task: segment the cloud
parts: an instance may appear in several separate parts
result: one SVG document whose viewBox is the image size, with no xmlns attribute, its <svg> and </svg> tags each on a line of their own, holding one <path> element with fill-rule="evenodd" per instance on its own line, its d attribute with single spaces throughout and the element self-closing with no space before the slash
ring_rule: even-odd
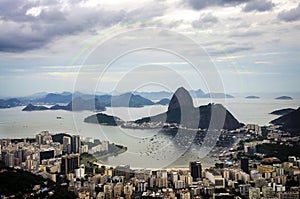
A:
<svg viewBox="0 0 300 199">
<path fill-rule="evenodd" d="M 48 41 L 49 38 L 46 37 L 40 34 L 29 26 L 25 24 L 20 24 L 13 22 L 2 22 L 0 25 L 1 32 L 0 39 L 0 51 L 8 52 L 25 51 L 31 49 L 37 48 L 37 47 L 41 46 Z"/>
<path fill-rule="evenodd" d="M 229 37 L 253 37 L 262 35 L 262 32 L 258 31 L 242 31 L 236 32 L 236 31 L 231 33 L 230 32 Z"/>
<path fill-rule="evenodd" d="M 242 44 L 238 45 L 235 45 L 225 46 L 217 48 L 211 47 L 206 49 L 210 55 L 224 55 L 224 53 L 229 54 L 231 57 L 233 53 L 234 54 L 239 53 L 246 51 L 250 51 L 254 49 L 254 47 L 248 44 Z"/>
<path fill-rule="evenodd" d="M 32 20 L 33 18 L 32 16 L 28 15 L 26 15 L 27 10 L 28 10 L 36 5 L 34 3 L 30 1 L 18 0 L 10 1 L 12 0 L 1 0 L 0 3 L 0 19 L 4 20 L 13 21 L 23 21 Z"/>
<path fill-rule="evenodd" d="M 254 1 L 249 1 L 245 6 L 243 9 L 244 12 L 258 11 L 259 12 L 269 11 L 272 10 L 275 5 L 275 4 L 271 2 L 273 1 L 263 0 L 252 0 Z"/>
<path fill-rule="evenodd" d="M 22 52 L 43 47 L 55 39 L 59 37 L 78 34 L 82 32 L 93 32 L 96 30 L 102 30 L 111 27 L 120 23 L 142 20 L 148 20 L 163 14 L 165 7 L 158 4 L 159 3 L 146 4 L 140 7 L 124 10 L 121 8 L 111 8 L 103 6 L 90 7 L 77 4 L 72 1 L 67 1 L 63 4 L 58 2 L 54 3 L 50 1 L 31 3 L 31 1 L 19 0 L 9 1 L 11 0 L 0 1 L 0 27 L 1 31 L 0 40 L 0 51 L 5 52 Z"/>
<path fill-rule="evenodd" d="M 8 20 L 0 22 L 0 28 L 2 32 L 0 36 L 0 51 L 7 52 L 21 52 L 43 47 L 54 39 L 60 36 L 76 34 L 80 32 L 91 30 L 94 26 L 102 26 L 107 27 L 115 24 L 122 20 L 125 14 L 124 11 L 111 11 L 103 9 L 97 9 L 93 10 L 88 8 L 82 9 L 78 7 L 74 7 L 71 11 L 64 12 L 57 10 L 46 10 L 41 11 L 40 15 L 36 17 L 31 16 L 27 18 L 25 13 L 24 15 L 25 21 L 22 21 L 18 18 L 12 18 Z"/>
<path fill-rule="evenodd" d="M 248 0 L 187 0 L 187 4 L 191 7 L 196 10 L 200 10 L 208 7 L 215 6 L 234 6 L 250 1 Z"/>
<path fill-rule="evenodd" d="M 283 20 L 284 21 L 290 22 L 292 21 L 296 21 L 300 20 L 300 2 L 297 7 L 287 11 L 284 11 L 278 14 L 279 19 Z"/>
<path fill-rule="evenodd" d="M 255 61 L 254 64 L 259 65 L 269 65 L 273 63 L 270 61 Z"/>
<path fill-rule="evenodd" d="M 214 24 L 218 22 L 218 18 L 211 13 L 206 13 L 208 14 L 202 14 L 199 19 L 200 20 L 193 21 L 192 26 L 195 28 L 204 28 L 208 25 L 210 25 Z"/>
</svg>

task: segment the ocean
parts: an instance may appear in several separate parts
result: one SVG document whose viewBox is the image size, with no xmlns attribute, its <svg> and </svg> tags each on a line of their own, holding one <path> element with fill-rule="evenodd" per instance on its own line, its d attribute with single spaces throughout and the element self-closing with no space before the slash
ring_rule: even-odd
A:
<svg viewBox="0 0 300 199">
<path fill-rule="evenodd" d="M 20 138 L 33 137 L 38 133 L 46 129 L 51 133 L 60 133 L 65 132 L 71 134 L 78 134 L 85 137 L 90 137 L 102 140 L 105 140 L 128 147 L 128 150 L 124 153 L 101 160 L 108 165 L 128 164 L 134 168 L 154 168 L 177 167 L 186 167 L 190 161 L 200 160 L 204 166 L 212 166 L 217 161 L 215 157 L 203 157 L 203 154 L 199 154 L 199 146 L 191 144 L 190 148 L 181 147 L 176 145 L 172 137 L 159 133 L 159 130 L 125 129 L 118 127 L 84 123 L 84 118 L 94 113 L 90 111 L 73 112 L 60 110 L 56 110 L 25 112 L 21 111 L 23 107 L 17 107 L 8 109 L 0 109 L 0 138 Z M 222 103 L 241 123 L 250 124 L 268 125 L 270 121 L 279 116 L 268 114 L 276 109 L 289 108 L 298 108 L 300 105 L 300 99 L 288 100 L 262 99 L 254 99 L 235 98 L 226 100 L 212 99 L 194 99 L 194 104 L 198 106 L 210 103 Z M 130 108 L 122 107 L 108 108 L 104 113 L 119 117 L 124 120 L 134 120 L 142 117 L 154 115 L 163 112 L 167 110 L 167 106 L 156 105 L 154 106 L 148 106 L 140 108 Z M 61 119 L 56 118 L 61 116 Z"/>
</svg>

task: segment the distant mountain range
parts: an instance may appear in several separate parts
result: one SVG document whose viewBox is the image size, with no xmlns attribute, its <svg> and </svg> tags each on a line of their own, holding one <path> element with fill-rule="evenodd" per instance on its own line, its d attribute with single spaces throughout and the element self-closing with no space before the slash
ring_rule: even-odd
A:
<svg viewBox="0 0 300 199">
<path fill-rule="evenodd" d="M 234 98 L 234 96 L 228 94 L 222 93 L 207 93 L 205 94 L 200 97 L 197 98 Z"/>
<path fill-rule="evenodd" d="M 300 132 L 300 106 L 298 109 L 291 112 L 276 119 L 271 121 L 270 123 L 278 125 L 281 125 L 283 130 L 289 131 L 293 133 L 297 133 L 299 136 Z"/>
<path fill-rule="evenodd" d="M 16 98 L 10 98 L 12 99 L 8 99 L 6 100 L 0 99 L 0 108 L 9 108 L 19 106 L 23 105 L 22 104 L 22 102 Z"/>
<path fill-rule="evenodd" d="M 196 90 L 190 90 L 189 92 L 193 99 L 194 98 L 234 98 L 234 96 L 228 94 L 222 93 L 213 93 L 215 92 L 206 93 L 204 92 L 200 89 Z M 159 100 L 163 98 L 171 98 L 173 94 L 172 92 L 160 91 L 158 92 L 134 92 L 134 94 L 137 94 L 143 97 L 153 100 Z"/>
<path fill-rule="evenodd" d="M 63 110 L 74 111 L 91 110 L 100 111 L 105 110 L 105 107 L 142 107 L 148 105 L 154 105 L 156 104 L 165 105 L 169 103 L 169 99 L 165 98 L 155 103 L 154 102 L 139 95 L 135 95 L 130 93 L 127 93 L 116 96 L 109 95 L 91 96 L 93 95 L 75 94 L 79 97 L 71 98 L 75 96 L 69 93 L 57 94 L 52 93 L 47 95 L 40 99 L 33 100 L 33 104 L 31 101 L 23 110 L 24 111 L 51 110 Z M 37 104 L 52 104 L 52 106 L 49 108 Z M 65 105 L 59 105 L 59 103 L 67 104 Z"/>
<path fill-rule="evenodd" d="M 45 96 L 45 97 L 37 99 L 38 100 L 33 100 L 33 102 L 45 104 L 49 104 L 64 103 L 68 103 L 72 101 L 72 94 L 60 94 L 50 93 Z"/>
<path fill-rule="evenodd" d="M 94 99 L 87 99 L 87 100 L 80 98 L 82 97 L 78 97 L 74 99 L 71 102 L 66 105 L 57 105 L 59 104 L 54 105 L 49 108 L 45 106 L 36 105 L 32 105 L 31 103 L 21 110 L 24 111 L 33 111 L 52 110 L 58 110 L 77 111 L 89 110 L 94 111 L 103 111 L 106 109 L 97 99 L 93 100 Z"/>
<path fill-rule="evenodd" d="M 165 98 L 171 99 L 169 98 L 171 98 L 173 93 L 171 92 L 163 91 L 160 91 L 156 92 L 134 92 L 133 94 L 142 96 L 142 97 L 152 100 L 159 100 Z"/>
<path fill-rule="evenodd" d="M 98 95 L 86 94 L 78 92 L 73 93 L 69 92 L 55 93 L 50 93 L 42 92 L 38 93 L 25 97 L 6 99 L 0 99 L 0 108 L 9 108 L 18 106 L 22 106 L 32 104 L 26 110 L 34 111 L 37 110 L 45 110 L 50 109 L 54 110 L 56 109 L 69 110 L 73 109 L 69 106 L 73 99 L 80 98 L 83 100 L 98 100 L 99 106 L 106 107 L 142 107 L 148 105 L 153 105 L 158 104 L 163 105 L 167 105 L 172 97 L 173 93 L 164 91 L 160 91 L 158 92 L 138 92 L 119 94 L 120 95 L 104 94 Z M 204 93 L 201 89 L 189 91 L 193 98 L 233 98 L 233 96 L 227 94 L 221 93 Z M 36 105 L 56 105 L 50 108 L 40 107 Z M 90 110 L 90 107 L 86 108 L 80 108 L 78 107 L 74 109 L 83 110 Z M 156 103 L 151 100 L 160 100 Z M 67 104 L 69 105 L 58 105 L 56 104 Z M 83 105 L 82 103 L 79 104 Z"/>
<path fill-rule="evenodd" d="M 54 93 L 50 93 L 42 92 L 38 93 L 25 97 L 6 99 L 0 99 L 0 108 L 9 108 L 19 106 L 25 106 L 30 104 L 35 105 L 57 105 L 51 109 L 58 109 L 69 110 L 72 108 L 63 106 L 56 104 L 69 104 L 72 100 L 80 97 L 83 100 L 90 100 L 97 99 L 99 104 L 103 107 L 143 107 L 143 106 L 159 104 L 163 105 L 167 105 L 172 97 L 173 93 L 165 91 L 161 91 L 157 92 L 137 92 L 120 94 L 116 95 L 108 94 L 99 94 L 95 95 L 91 94 L 86 94 L 78 92 L 71 93 L 71 92 Z M 207 93 L 204 92 L 200 89 L 196 90 L 190 90 L 189 93 L 193 98 L 234 98 L 234 96 L 228 94 L 222 93 L 213 93 L 215 92 Z M 287 100 L 292 98 L 288 96 L 280 96 L 275 99 L 282 100 Z M 255 99 L 260 97 L 257 96 L 247 96 L 246 98 L 251 99 Z M 89 110 L 92 108 L 82 108 L 85 110 Z M 36 108 L 30 107 L 28 109 L 34 109 Z"/>
<path fill-rule="evenodd" d="M 181 87 L 175 92 L 169 104 L 167 112 L 150 117 L 147 117 L 134 121 L 139 124 L 150 122 L 159 122 L 176 123 L 184 126 L 190 128 L 197 128 L 206 129 L 210 128 L 215 129 L 235 129 L 239 128 L 243 126 L 243 124 L 239 123 L 237 119 L 227 110 L 220 104 L 210 104 L 203 106 L 197 107 L 197 108 L 193 106 L 193 101 L 191 96 L 187 90 Z"/>
</svg>

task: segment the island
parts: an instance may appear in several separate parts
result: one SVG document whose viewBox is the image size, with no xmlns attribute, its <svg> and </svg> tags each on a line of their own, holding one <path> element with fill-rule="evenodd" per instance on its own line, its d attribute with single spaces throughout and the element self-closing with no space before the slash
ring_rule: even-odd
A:
<svg viewBox="0 0 300 199">
<path fill-rule="evenodd" d="M 273 111 L 270 113 L 268 114 L 279 115 L 285 115 L 294 111 L 296 110 L 292 108 L 284 108 L 286 109 L 281 109 Z"/>
<path fill-rule="evenodd" d="M 293 98 L 289 96 L 280 96 L 275 98 L 277 100 L 292 100 Z"/>
<path fill-rule="evenodd" d="M 255 96 L 251 95 L 252 96 L 247 96 L 244 98 L 249 99 L 259 99 L 260 97 L 259 96 Z"/>
<path fill-rule="evenodd" d="M 124 121 L 117 117 L 108 115 L 102 113 L 98 113 L 94 115 L 92 115 L 84 119 L 84 122 L 89 123 L 100 124 L 112 126 L 116 126 L 120 125 L 124 123 Z"/>
<path fill-rule="evenodd" d="M 22 111 L 36 111 L 47 110 L 50 108 L 43 106 L 37 106 L 30 104 L 29 104 L 24 108 L 23 107 Z"/>
</svg>

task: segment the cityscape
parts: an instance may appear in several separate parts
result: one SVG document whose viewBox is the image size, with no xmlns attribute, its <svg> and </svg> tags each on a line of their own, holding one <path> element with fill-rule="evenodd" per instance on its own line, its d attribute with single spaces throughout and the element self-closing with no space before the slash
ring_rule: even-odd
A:
<svg viewBox="0 0 300 199">
<path fill-rule="evenodd" d="M 223 151 L 219 156 L 219 160 L 214 167 L 204 168 L 200 162 L 196 160 L 189 163 L 189 168 L 174 168 L 152 169 L 143 168 L 135 169 L 127 165 L 110 166 L 103 163 L 90 154 L 101 152 L 112 155 L 116 152 L 110 148 L 117 147 L 106 141 L 101 141 L 90 138 L 84 138 L 77 135 L 70 135 L 66 134 L 54 135 L 47 131 L 39 132 L 34 139 L 1 139 L 1 159 L 4 164 L 1 169 L 1 174 L 11 171 L 4 166 L 15 169 L 20 169 L 59 183 L 78 198 L 251 198 L 299 198 L 300 166 L 300 160 L 298 156 L 283 156 L 287 154 L 281 154 L 282 159 L 275 157 L 263 158 L 267 154 L 262 153 L 265 149 L 258 147 L 271 144 L 285 146 L 292 145 L 299 150 L 299 136 L 293 136 L 289 133 L 279 130 L 277 126 L 261 127 L 254 125 L 248 125 L 236 131 L 230 133 L 243 138 L 227 151 Z M 43 193 L 49 197 L 55 193 L 54 189 L 49 188 L 47 184 L 36 184 L 32 189 L 21 192 L 19 196 L 1 196 L 2 198 L 9 197 L 23 197 L 27 196 L 38 197 Z M 227 142 L 219 145 L 228 145 Z"/>
</svg>

